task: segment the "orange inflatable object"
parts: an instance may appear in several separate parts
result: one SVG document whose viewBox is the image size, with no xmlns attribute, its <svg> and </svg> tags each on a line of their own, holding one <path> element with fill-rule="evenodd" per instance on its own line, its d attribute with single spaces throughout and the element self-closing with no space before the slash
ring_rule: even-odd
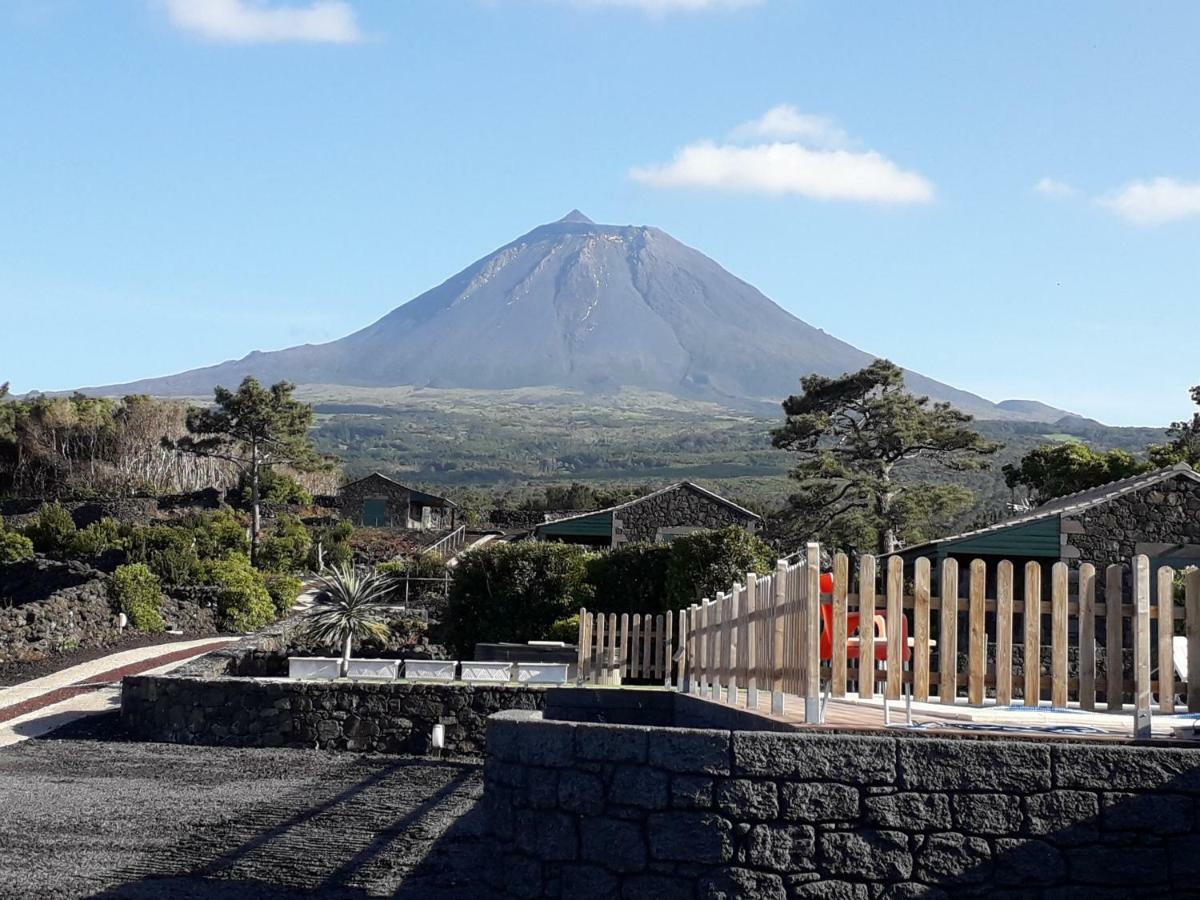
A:
<svg viewBox="0 0 1200 900">
<path fill-rule="evenodd" d="M 833 606 L 827 603 L 821 603 L 820 608 L 822 628 L 820 639 L 820 659 L 831 660 L 832 654 Z M 881 611 L 874 615 L 871 629 L 874 658 L 878 661 L 887 660 L 887 646 L 883 639 L 887 638 L 886 617 Z M 865 636 L 860 633 L 861 618 L 859 613 L 847 613 L 847 636 L 859 635 L 861 641 Z M 901 615 L 902 649 L 902 659 L 907 662 L 911 656 L 911 649 L 908 645 L 908 626 L 907 619 Z M 834 593 L 834 578 L 832 573 L 822 573 L 820 577 L 820 590 L 823 595 Z M 847 644 L 847 658 L 856 659 L 860 656 L 861 644 Z"/>
</svg>

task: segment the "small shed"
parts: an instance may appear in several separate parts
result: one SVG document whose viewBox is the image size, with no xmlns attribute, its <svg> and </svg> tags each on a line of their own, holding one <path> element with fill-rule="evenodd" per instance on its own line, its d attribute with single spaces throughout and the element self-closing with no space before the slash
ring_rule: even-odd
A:
<svg viewBox="0 0 1200 900">
<path fill-rule="evenodd" d="M 1052 500 L 1028 513 L 995 525 L 906 548 L 899 553 L 909 564 L 918 557 L 928 557 L 938 562 L 949 557 L 958 560 L 961 569 L 977 558 L 988 562 L 1008 560 L 1019 566 L 1032 560 L 1043 564 L 1044 569 L 1061 560 L 1075 567 L 1088 562 L 1100 569 L 1114 563 L 1127 563 L 1135 554 L 1149 555 L 1152 568 L 1159 566 L 1186 567 L 1200 564 L 1200 476 L 1187 464 L 1179 464 Z"/>
<path fill-rule="evenodd" d="M 406 486 L 377 472 L 342 486 L 338 494 L 338 508 L 342 518 L 360 527 L 379 527 L 426 530 L 442 530 L 455 528 L 457 518 L 457 507 L 452 500 Z"/>
<path fill-rule="evenodd" d="M 620 505 L 552 520 L 535 526 L 533 530 L 535 539 L 607 547 L 617 546 L 627 542 L 664 542 L 690 532 L 722 528 L 735 525 L 754 531 L 762 521 L 760 516 L 698 485 L 683 481 Z"/>
</svg>

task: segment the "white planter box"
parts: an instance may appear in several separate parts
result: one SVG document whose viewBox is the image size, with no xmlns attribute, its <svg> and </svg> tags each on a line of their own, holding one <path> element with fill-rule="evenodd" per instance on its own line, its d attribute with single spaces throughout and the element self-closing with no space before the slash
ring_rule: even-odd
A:
<svg viewBox="0 0 1200 900">
<path fill-rule="evenodd" d="M 340 674 L 340 658 L 288 658 L 289 678 L 299 680 L 336 679 Z"/>
<path fill-rule="evenodd" d="M 461 680 L 466 682 L 508 683 L 511 679 L 512 663 L 506 662 L 463 662 Z"/>
<path fill-rule="evenodd" d="M 406 660 L 404 666 L 404 674 L 407 679 L 417 680 L 454 681 L 458 661 L 426 660 Z"/>
<path fill-rule="evenodd" d="M 395 660 L 371 659 L 353 659 L 349 661 L 348 677 L 352 679 L 373 679 L 396 680 L 399 669 L 399 662 Z"/>
<path fill-rule="evenodd" d="M 518 683 L 539 684 L 554 684 L 559 685 L 567 683 L 569 663 L 546 663 L 518 662 L 517 667 L 517 679 Z"/>
</svg>

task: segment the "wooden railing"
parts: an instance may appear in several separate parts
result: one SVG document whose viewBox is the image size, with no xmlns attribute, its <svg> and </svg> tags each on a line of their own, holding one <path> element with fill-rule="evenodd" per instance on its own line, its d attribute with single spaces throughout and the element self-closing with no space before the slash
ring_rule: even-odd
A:
<svg viewBox="0 0 1200 900">
<path fill-rule="evenodd" d="M 757 705 L 759 691 L 771 691 L 773 706 L 781 709 L 784 694 L 816 699 L 824 685 L 836 697 L 901 697 L 907 685 L 915 700 L 970 703 L 1078 705 L 1084 709 L 1123 710 L 1128 696 L 1137 711 L 1148 711 L 1155 695 L 1161 712 L 1175 711 L 1177 691 L 1172 640 L 1179 622 L 1187 640 L 1189 673 L 1200 673 L 1200 570 L 1185 572 L 1185 603 L 1174 603 L 1175 570 L 1163 566 L 1152 573 L 1149 558 L 1137 555 L 1128 567 L 1113 564 L 1100 573 L 1089 563 L 1072 570 L 1063 562 L 1050 566 L 1047 585 L 1042 565 L 971 562 L 963 572 L 953 558 L 940 562 L 935 583 L 933 562 L 919 557 L 908 568 L 900 557 L 861 557 L 854 575 L 844 553 L 833 557 L 832 591 L 821 593 L 820 547 L 812 543 L 798 562 L 781 561 L 770 575 L 750 575 L 726 592 L 668 615 L 635 616 L 580 612 L 579 673 L 581 682 L 605 684 L 646 678 L 731 701 Z M 1188 711 L 1200 711 L 1200 677 L 1190 677 L 1185 691 Z M 821 654 L 822 617 L 828 622 L 827 653 Z M 1133 669 L 1127 678 L 1123 659 L 1132 649 Z M 849 628 L 856 613 L 865 634 Z M 1097 665 L 1102 644 L 1104 670 Z M 1075 673 L 1068 660 L 1076 651 Z"/>
<path fill-rule="evenodd" d="M 458 554 L 466 544 L 466 526 L 459 526 L 427 548 L 424 552 L 439 555 L 445 560 L 449 560 Z"/>
</svg>

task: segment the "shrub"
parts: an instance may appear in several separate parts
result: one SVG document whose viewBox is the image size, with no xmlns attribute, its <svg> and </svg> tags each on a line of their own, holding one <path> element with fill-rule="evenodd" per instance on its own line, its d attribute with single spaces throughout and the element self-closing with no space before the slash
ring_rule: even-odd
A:
<svg viewBox="0 0 1200 900">
<path fill-rule="evenodd" d="M 354 531 L 353 527 L 349 522 L 339 521 L 312 530 L 312 544 L 309 554 L 309 570 L 316 572 L 324 568 L 334 568 L 349 564 L 353 555 L 350 539 Z M 318 554 L 318 543 L 322 552 Z"/>
<path fill-rule="evenodd" d="M 197 557 L 204 559 L 216 559 L 225 557 L 235 553 L 248 554 L 249 550 L 248 526 L 233 510 L 223 509 L 207 513 L 199 513 L 187 516 L 181 521 L 180 526 L 190 532 Z"/>
<path fill-rule="evenodd" d="M 394 583 L 390 598 L 393 603 L 411 608 L 424 608 L 432 620 L 442 620 L 446 611 L 446 580 L 447 566 L 445 561 L 439 554 L 425 553 L 408 559 L 394 560 L 378 565 L 376 571 L 393 577 Z"/>
<path fill-rule="evenodd" d="M 122 538 L 120 523 L 108 516 L 74 532 L 69 538 L 66 553 L 74 557 L 96 557 L 110 550 L 123 549 L 125 544 Z"/>
<path fill-rule="evenodd" d="M 260 567 L 274 572 L 287 573 L 301 572 L 306 569 L 312 543 L 307 529 L 297 517 L 289 515 L 279 517 L 272 532 L 260 542 L 258 561 Z"/>
<path fill-rule="evenodd" d="M 290 475 L 265 467 L 260 469 L 259 482 L 260 503 L 312 505 L 313 501 L 312 495 Z M 234 501 L 241 509 L 248 510 L 252 507 L 252 490 L 249 473 L 243 471 L 239 476 L 233 495 Z"/>
<path fill-rule="evenodd" d="M 278 573 L 266 573 L 264 577 L 265 587 L 271 599 L 277 617 L 282 617 L 290 611 L 303 586 L 301 579 L 290 575 Z"/>
<path fill-rule="evenodd" d="M 580 618 L 577 613 L 569 617 L 558 620 L 550 628 L 546 639 L 572 644 L 577 643 Z"/>
<path fill-rule="evenodd" d="M 763 540 L 738 526 L 732 526 L 719 530 L 698 532 L 676 538 L 670 543 L 671 553 L 666 583 L 667 609 L 674 609 L 689 605 L 705 597 L 714 598 L 716 593 L 728 590 L 733 583 L 743 581 L 747 572 L 764 573 L 770 571 L 774 563 L 772 550 Z"/>
<path fill-rule="evenodd" d="M 71 515 L 58 501 L 44 504 L 40 507 L 37 520 L 26 529 L 26 535 L 33 543 L 35 550 L 46 554 L 59 555 L 66 551 L 77 529 Z"/>
<path fill-rule="evenodd" d="M 247 557 L 235 554 L 226 558 L 209 561 L 205 567 L 205 580 L 219 589 L 217 596 L 217 608 L 221 627 L 226 630 L 242 632 L 251 632 L 263 627 L 275 619 L 275 607 L 264 582 L 263 574 L 252 567 Z"/>
<path fill-rule="evenodd" d="M 193 533 L 184 527 L 157 524 L 135 527 L 128 537 L 131 560 L 146 564 L 165 585 L 186 585 L 195 583 L 203 577 L 203 566 L 196 549 L 197 542 Z"/>
<path fill-rule="evenodd" d="M 667 579 L 672 553 L 672 544 L 631 543 L 598 555 L 588 561 L 587 579 L 593 590 L 596 611 L 622 613 L 664 612 L 668 610 Z"/>
<path fill-rule="evenodd" d="M 15 562 L 31 557 L 34 553 L 34 546 L 32 541 L 27 537 L 17 532 L 0 530 L 0 563 Z"/>
<path fill-rule="evenodd" d="M 121 610 L 136 629 L 147 632 L 162 632 L 166 627 L 161 613 L 163 600 L 160 581 L 144 563 L 134 563 L 118 567 L 112 577 L 113 591 Z"/>
<path fill-rule="evenodd" d="M 443 623 L 444 639 L 459 655 L 469 655 L 479 641 L 523 641 L 546 638 L 555 622 L 575 612 L 591 598 L 590 589 L 586 582 L 587 552 L 581 547 L 563 544 L 524 542 L 520 543 L 492 543 L 462 554 L 452 575 L 447 612 Z"/>
</svg>

